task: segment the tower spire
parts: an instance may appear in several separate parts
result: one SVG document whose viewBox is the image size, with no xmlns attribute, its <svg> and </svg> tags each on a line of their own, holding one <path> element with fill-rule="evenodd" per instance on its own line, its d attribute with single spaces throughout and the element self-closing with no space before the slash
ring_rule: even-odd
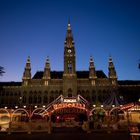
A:
<svg viewBox="0 0 140 140">
<path fill-rule="evenodd" d="M 89 79 L 91 79 L 92 86 L 93 85 L 95 85 L 95 79 L 97 78 L 95 69 L 93 57 L 91 56 L 90 56 L 89 69 Z"/>
<path fill-rule="evenodd" d="M 112 83 L 112 84 L 116 84 L 117 82 L 117 76 L 115 68 L 111 55 L 109 56 L 109 60 L 108 64 L 109 62 L 108 71 L 109 69 L 108 77 L 111 79 Z"/>
<path fill-rule="evenodd" d="M 76 74 L 75 65 L 75 50 L 73 38 L 72 31 L 70 23 L 70 19 L 68 22 L 68 26 L 66 34 L 66 38 L 64 44 L 64 74 L 74 74 L 74 75 Z"/>
<path fill-rule="evenodd" d="M 77 82 L 76 77 L 78 76 L 76 76 L 75 57 L 75 50 L 73 38 L 72 31 L 71 27 L 70 20 L 68 20 L 67 30 L 66 32 L 66 36 L 64 44 L 64 66 L 63 81 L 63 95 L 71 97 L 69 96 L 76 96 L 77 90 Z M 69 92 L 72 91 L 72 93 Z"/>
<path fill-rule="evenodd" d="M 65 46 L 69 47 L 73 47 L 74 43 L 73 45 L 74 42 L 72 32 L 70 21 L 70 20 L 69 18 L 68 22 L 66 35 L 65 42 Z"/>
<path fill-rule="evenodd" d="M 69 17 L 68 21 L 68 25 L 67 30 L 71 30 L 70 19 Z"/>
<path fill-rule="evenodd" d="M 50 79 L 50 66 L 49 57 L 47 55 L 47 57 L 44 70 L 43 78 L 46 79 Z"/>
<path fill-rule="evenodd" d="M 50 78 L 50 66 L 49 57 L 47 55 L 47 57 L 44 70 L 43 77 L 44 81 L 44 85 L 48 85 L 48 81 Z"/>
<path fill-rule="evenodd" d="M 24 68 L 23 79 L 22 77 L 23 83 L 24 85 L 28 85 L 29 83 L 30 78 L 31 80 L 31 69 L 30 56 L 28 56 L 26 63 L 25 70 Z"/>
<path fill-rule="evenodd" d="M 109 57 L 109 67 L 108 65 L 109 72 L 109 76 L 108 74 L 109 78 L 116 78 L 116 72 L 113 61 L 111 55 Z"/>
</svg>

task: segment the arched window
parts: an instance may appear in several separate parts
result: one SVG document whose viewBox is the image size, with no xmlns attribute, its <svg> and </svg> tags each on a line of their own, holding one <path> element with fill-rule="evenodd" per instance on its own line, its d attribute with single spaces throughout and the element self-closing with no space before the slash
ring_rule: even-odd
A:
<svg viewBox="0 0 140 140">
<path fill-rule="evenodd" d="M 5 99 L 1 98 L 1 104 L 4 104 L 4 100 Z"/>
<path fill-rule="evenodd" d="M 92 90 L 92 94 L 95 94 L 96 93 L 95 90 Z"/>
<path fill-rule="evenodd" d="M 89 90 L 86 90 L 86 94 L 90 95 L 89 94 Z"/>
<path fill-rule="evenodd" d="M 96 94 L 92 95 L 92 102 L 95 102 L 96 100 L 96 95 L 94 95 Z"/>
<path fill-rule="evenodd" d="M 71 61 L 68 61 L 68 73 L 71 73 L 72 71 L 72 65 Z"/>
<path fill-rule="evenodd" d="M 98 97 L 99 102 L 103 103 L 103 95 L 101 94 L 99 94 Z"/>
<path fill-rule="evenodd" d="M 32 91 L 30 91 L 29 94 L 32 94 Z"/>
<path fill-rule="evenodd" d="M 58 91 L 56 89 L 55 93 L 55 97 L 56 99 L 59 95 Z"/>
<path fill-rule="evenodd" d="M 38 97 L 38 103 L 41 103 L 42 99 L 40 95 Z"/>
<path fill-rule="evenodd" d="M 6 96 L 9 96 L 9 92 L 6 92 Z"/>
<path fill-rule="evenodd" d="M 61 89 L 59 92 L 59 95 L 62 95 L 63 93 L 63 91 Z"/>
<path fill-rule="evenodd" d="M 13 96 L 13 92 L 12 93 L 11 91 L 10 96 Z"/>
<path fill-rule="evenodd" d="M 21 96 L 21 92 L 19 90 L 18 95 L 19 96 Z"/>
<path fill-rule="evenodd" d="M 106 90 L 103 90 L 103 94 L 106 94 Z"/>
<path fill-rule="evenodd" d="M 47 95 L 48 93 L 48 91 L 46 91 L 45 90 L 44 95 Z"/>
<path fill-rule="evenodd" d="M 72 90 L 70 89 L 68 89 L 68 97 L 72 97 Z"/>
<path fill-rule="evenodd" d="M 77 92 L 77 95 L 81 95 L 81 91 L 79 89 Z"/>
<path fill-rule="evenodd" d="M 23 98 L 22 102 L 25 103 L 26 103 L 26 96 L 23 96 Z"/>
<path fill-rule="evenodd" d="M 29 96 L 29 104 L 33 103 L 32 102 L 32 96 Z"/>
<path fill-rule="evenodd" d="M 98 94 L 101 94 L 101 90 L 98 90 Z"/>
<path fill-rule="evenodd" d="M 32 102 L 36 104 L 37 102 L 37 97 L 38 96 L 34 95 L 34 102 Z"/>
<path fill-rule="evenodd" d="M 85 98 L 86 96 L 85 95 L 85 91 L 83 90 L 82 89 L 81 96 Z"/>
<path fill-rule="evenodd" d="M 49 102 L 50 102 L 54 101 L 54 97 L 52 96 L 50 96 L 50 98 Z"/>
<path fill-rule="evenodd" d="M 37 95 L 37 91 L 34 91 L 34 95 Z"/>
<path fill-rule="evenodd" d="M 90 102 L 90 96 L 88 94 L 86 97 L 86 100 Z"/>
<path fill-rule="evenodd" d="M 45 95 L 43 101 L 43 103 L 48 103 L 48 99 L 47 95 Z"/>
<path fill-rule="evenodd" d="M 85 96 L 86 100 L 90 102 L 91 101 L 90 94 L 89 90 L 86 90 Z"/>
<path fill-rule="evenodd" d="M 54 91 L 51 91 L 50 94 L 53 95 L 54 95 Z"/>
</svg>

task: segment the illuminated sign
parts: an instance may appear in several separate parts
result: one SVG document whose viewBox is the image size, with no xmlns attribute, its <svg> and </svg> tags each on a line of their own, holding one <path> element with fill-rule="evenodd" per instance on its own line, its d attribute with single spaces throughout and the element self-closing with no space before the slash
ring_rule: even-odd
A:
<svg viewBox="0 0 140 140">
<path fill-rule="evenodd" d="M 54 104 L 53 106 L 54 110 L 55 110 L 63 108 L 74 108 L 85 109 L 85 104 L 77 103 L 63 103 L 59 104 Z"/>
<path fill-rule="evenodd" d="M 76 99 L 64 99 L 64 101 L 62 102 L 69 103 L 73 103 L 77 102 Z"/>
<path fill-rule="evenodd" d="M 134 106 L 134 103 L 128 103 L 130 104 L 126 104 L 121 107 L 121 109 L 126 109 L 130 108 Z"/>
</svg>

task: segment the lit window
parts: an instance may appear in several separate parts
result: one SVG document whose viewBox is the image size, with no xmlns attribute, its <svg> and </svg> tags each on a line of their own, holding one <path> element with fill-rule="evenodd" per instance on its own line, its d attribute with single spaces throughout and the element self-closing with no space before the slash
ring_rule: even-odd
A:
<svg viewBox="0 0 140 140">
<path fill-rule="evenodd" d="M 71 73 L 72 71 L 72 64 L 70 63 L 68 63 L 68 72 Z"/>
</svg>

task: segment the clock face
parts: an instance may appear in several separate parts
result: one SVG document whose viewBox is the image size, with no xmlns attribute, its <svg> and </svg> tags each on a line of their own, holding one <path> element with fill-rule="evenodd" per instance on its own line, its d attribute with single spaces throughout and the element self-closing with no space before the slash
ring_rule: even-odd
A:
<svg viewBox="0 0 140 140">
<path fill-rule="evenodd" d="M 72 52 L 71 49 L 68 49 L 68 53 L 71 53 Z"/>
</svg>

